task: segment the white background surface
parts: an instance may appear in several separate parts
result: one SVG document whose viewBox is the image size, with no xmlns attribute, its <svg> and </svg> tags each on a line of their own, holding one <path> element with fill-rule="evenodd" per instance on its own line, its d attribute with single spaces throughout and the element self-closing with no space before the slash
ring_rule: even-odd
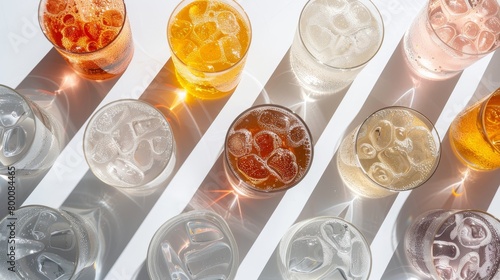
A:
<svg viewBox="0 0 500 280">
<path fill-rule="evenodd" d="M 178 1 L 162 0 L 126 1 L 135 47 L 134 58 L 125 73 L 119 78 L 103 83 L 84 81 L 72 75 L 65 64 L 61 62 L 40 30 L 37 19 L 38 1 L 0 1 L 0 83 L 26 92 L 40 90 L 48 82 L 61 93 L 47 102 L 47 98 L 38 96 L 36 100 L 66 121 L 68 143 L 51 170 L 35 179 L 18 178 L 18 205 L 38 204 L 76 209 L 99 208 L 105 221 L 103 250 L 105 258 L 83 275 L 82 279 L 148 279 L 144 264 L 150 239 L 163 222 L 184 211 L 195 208 L 206 208 L 218 212 L 227 220 L 239 244 L 241 263 L 236 279 L 280 279 L 275 266 L 275 249 L 282 235 L 296 221 L 320 215 L 340 216 L 356 225 L 363 233 L 371 245 L 373 258 L 371 279 L 423 279 L 407 266 L 401 242 L 406 228 L 418 214 L 433 208 L 476 208 L 500 216 L 499 171 L 485 172 L 469 171 L 455 159 L 448 146 L 446 134 L 451 120 L 466 106 L 500 87 L 500 54 L 489 55 L 467 69 L 461 75 L 445 81 L 435 82 L 412 76 L 402 58 L 400 42 L 404 33 L 423 4 L 423 0 L 373 0 L 384 17 L 385 36 L 382 48 L 347 90 L 332 96 L 308 98 L 295 81 L 288 64 L 288 52 L 304 0 L 240 0 L 252 23 L 253 36 L 243 79 L 233 95 L 218 101 L 178 101 L 173 91 L 175 85 L 166 38 L 166 26 L 169 15 Z M 389 105 L 403 105 L 419 110 L 434 122 L 443 141 L 440 166 L 433 177 L 423 186 L 415 190 L 376 200 L 362 200 L 351 195 L 343 186 L 336 169 L 335 154 L 343 136 L 373 111 Z M 89 170 L 83 156 L 81 142 L 86 120 L 100 106 L 120 98 L 138 98 L 167 104 L 178 147 L 178 165 L 169 181 L 151 194 L 127 194 L 98 182 Z M 229 189 L 223 178 L 220 158 L 225 132 L 234 118 L 246 108 L 258 103 L 275 103 L 289 107 L 304 118 L 313 132 L 315 153 L 312 168 L 301 183 L 284 194 L 268 200 L 238 199 L 231 193 L 224 197 L 216 190 Z M 7 211 L 0 205 L 0 217 Z M 0 197 L 5 196 L 3 184 Z"/>
</svg>

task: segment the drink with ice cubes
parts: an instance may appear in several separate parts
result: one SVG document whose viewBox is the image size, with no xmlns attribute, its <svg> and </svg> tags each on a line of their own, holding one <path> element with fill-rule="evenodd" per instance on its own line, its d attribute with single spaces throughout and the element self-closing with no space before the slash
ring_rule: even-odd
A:
<svg viewBox="0 0 500 280">
<path fill-rule="evenodd" d="M 314 94 L 335 93 L 345 88 L 353 81 L 356 76 L 378 51 L 382 43 L 384 31 L 382 17 L 372 2 L 368 0 L 310 0 L 303 9 L 299 19 L 298 28 L 290 52 L 290 62 L 293 70 L 302 86 Z"/>
<path fill-rule="evenodd" d="M 500 88 L 484 99 L 467 108 L 455 118 L 450 127 L 449 132 L 450 143 L 455 155 L 466 164 L 470 167 L 477 170 L 491 170 L 500 168 Z"/>
<path fill-rule="evenodd" d="M 128 20 L 123 0 L 95 0 L 91 1 L 79 0 L 41 0 L 39 8 L 39 20 L 42 31 L 55 48 L 77 73 L 86 78 L 100 80 L 111 78 L 124 72 L 133 57 L 133 45 L 130 26 Z"/>
<path fill-rule="evenodd" d="M 282 238 L 278 248 L 278 265 L 281 273 L 284 279 L 293 280 L 323 279 L 326 280 L 343 280 L 350 279 L 357 280 L 368 279 L 371 269 L 371 254 L 369 246 L 361 233 L 351 224 L 337 217 L 331 217 L 323 216 L 302 221 L 292 226 Z"/>
<path fill-rule="evenodd" d="M 418 74 L 426 78 L 439 80 L 451 77 L 486 55 L 500 47 L 500 0 L 430 0 L 418 15 L 404 36 L 404 49 L 408 63 Z"/>
<path fill-rule="evenodd" d="M 95 262 L 98 250 L 98 241 L 96 225 L 84 217 L 68 211 L 59 210 L 43 206 L 33 205 L 19 208 L 12 216 L 8 216 L 0 222 L 0 268 L 0 278 L 6 280 L 22 280 L 26 279 L 41 280 L 63 280 L 76 279 L 81 271 Z M 11 259 L 5 252 L 15 252 L 15 274 L 5 267 Z M 12 228 L 12 223 L 16 224 Z"/>
<path fill-rule="evenodd" d="M 62 143 L 62 128 L 59 122 L 34 103 L 14 90 L 0 84 L 0 174 L 7 174 L 8 167 L 12 166 L 16 168 L 16 173 L 20 175 L 35 175 L 49 168 L 53 164 L 60 152 Z"/>
<path fill-rule="evenodd" d="M 305 123 L 301 118 L 285 107 L 274 105 L 257 105 L 241 113 L 231 125 L 226 135 L 224 155 L 224 165 L 227 176 L 234 189 L 240 194 L 252 197 L 266 197 L 275 192 L 285 190 L 294 186 L 305 176 L 311 164 L 313 155 L 312 140 L 309 130 Z"/>
<path fill-rule="evenodd" d="M 162 113 L 154 107 L 143 101 L 126 99 L 112 102 L 106 105 L 92 116 L 85 131 L 83 144 L 85 157 L 93 173 L 102 181 L 113 186 L 127 188 L 144 188 L 154 186 L 168 178 L 175 165 L 175 143 L 170 125 Z"/>
<path fill-rule="evenodd" d="M 397 191 L 402 191 L 412 189 L 421 185 L 431 177 L 437 167 L 440 157 L 440 139 L 432 123 L 425 116 L 410 108 L 394 106 L 381 109 L 372 114 L 359 126 L 347 135 L 342 142 L 337 155 L 337 164 L 340 175 L 347 187 L 357 195 L 370 198 L 377 198 L 387 196 Z"/>
<path fill-rule="evenodd" d="M 174 10 L 169 20 L 167 30 L 168 42 L 172 52 L 172 57 L 178 80 L 188 93 L 198 98 L 205 99 L 216 99 L 231 93 L 239 82 L 245 62 L 251 39 L 251 28 L 249 20 L 243 9 L 237 2 L 229 0 L 183 0 Z"/>
<path fill-rule="evenodd" d="M 148 273 L 152 280 L 179 279 L 233 279 L 239 264 L 239 256 L 237 244 L 229 227 L 222 217 L 212 211 L 204 210 L 196 210 L 181 214 L 169 220 L 159 228 L 153 237 L 149 245 L 147 261 Z"/>
<path fill-rule="evenodd" d="M 420 272 L 435 279 L 453 280 L 472 279 L 498 279 L 500 275 L 500 220 L 487 213 L 476 210 L 449 210 L 435 209 L 420 215 L 408 229 L 405 236 L 405 252 L 410 263 Z"/>
</svg>

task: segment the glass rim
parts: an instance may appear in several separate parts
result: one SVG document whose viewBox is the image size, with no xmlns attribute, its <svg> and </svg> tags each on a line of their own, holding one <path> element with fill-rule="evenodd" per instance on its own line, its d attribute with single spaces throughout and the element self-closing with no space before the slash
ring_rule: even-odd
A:
<svg viewBox="0 0 500 280">
<path fill-rule="evenodd" d="M 497 43 L 497 47 L 484 52 L 470 53 L 458 50 L 446 42 L 442 40 L 440 36 L 438 36 L 438 35 L 435 28 L 430 24 L 430 20 L 429 16 L 430 12 L 430 1 L 427 1 L 426 5 L 423 8 L 423 12 L 425 13 L 425 17 L 427 21 L 426 24 L 428 24 L 430 27 L 433 33 L 439 41 L 441 43 L 448 48 L 455 52 L 460 53 L 458 54 L 463 54 L 471 56 L 484 56 L 492 52 L 493 52 L 500 47 L 500 42 Z M 498 4 L 500 8 L 500 4 L 499 0 L 496 0 Z M 441 0 L 437 0 L 440 1 L 441 3 Z"/>
<path fill-rule="evenodd" d="M 480 216 L 488 222 L 491 222 L 484 217 L 485 215 L 492 220 L 496 221 L 498 229 L 495 228 L 495 225 L 491 225 L 500 235 L 500 220 L 494 215 L 483 210 L 475 209 L 433 209 L 435 210 L 430 210 L 424 213 L 423 215 L 429 214 L 435 211 L 445 211 L 440 214 L 438 218 L 442 218 L 442 222 L 441 220 L 433 233 L 430 246 L 435 241 L 436 234 L 445 222 L 453 215 L 460 213 L 474 213 Z M 427 268 L 432 276 L 438 277 L 436 270 L 434 265 L 432 265 L 431 269 Z M 498 265 L 497 270 L 493 276 L 500 276 L 500 260 L 496 260 Z M 429 251 L 432 260 L 434 260 L 433 247 L 432 245 Z M 500 241 L 496 241 L 500 244 Z"/>
<path fill-rule="evenodd" d="M 64 53 L 75 55 L 87 55 L 96 53 L 102 50 L 106 49 L 115 42 L 122 33 L 124 29 L 126 24 L 128 24 L 127 13 L 126 5 L 124 0 L 120 0 L 123 4 L 123 13 L 124 13 L 122 25 L 120 29 L 114 38 L 106 45 L 100 48 L 93 51 L 75 52 L 70 51 L 63 47 L 62 48 L 53 42 L 52 40 L 45 31 L 46 29 L 43 23 L 45 22 L 43 18 L 43 14 L 44 8 L 42 7 L 42 3 L 45 4 L 50 0 L 43 0 L 39 2 L 38 11 L 38 21 L 42 32 L 47 39 L 52 44 L 55 49 Z"/>
<path fill-rule="evenodd" d="M 377 13 L 370 14 L 374 15 L 378 18 L 377 23 L 379 23 L 381 28 L 381 37 L 379 42 L 377 48 L 373 54 L 373 55 L 368 58 L 363 62 L 352 66 L 344 67 L 333 66 L 326 63 L 318 59 L 310 50 L 304 40 L 302 32 L 300 27 L 303 16 L 305 11 L 311 4 L 318 0 L 308 0 L 302 9 L 299 18 L 297 30 L 298 36 L 302 45 L 306 51 L 309 56 L 317 63 L 326 67 L 330 69 L 347 71 L 345 70 L 354 70 L 363 67 L 371 61 L 379 52 L 384 41 L 385 35 L 385 29 L 383 19 L 379 9 L 371 0 L 366 0 L 364 1 L 369 2 L 376 12 Z M 358 0 L 360 2 L 364 0 Z M 361 3 L 364 5 L 366 3 Z"/>
<path fill-rule="evenodd" d="M 259 104 L 246 109 L 237 116 L 232 122 L 227 130 L 224 142 L 224 161 L 225 169 L 229 171 L 233 177 L 237 178 L 241 182 L 237 185 L 240 187 L 243 187 L 247 190 L 262 195 L 278 193 L 288 190 L 300 183 L 304 179 L 308 173 L 311 167 L 313 161 L 314 155 L 313 139 L 309 128 L 304 120 L 300 116 L 290 109 L 284 106 L 275 104 Z M 229 161 L 229 154 L 226 149 L 229 133 L 236 123 L 245 115 L 251 112 L 266 107 L 273 109 L 278 109 L 283 110 L 287 112 L 292 116 L 296 118 L 298 122 L 302 124 L 308 136 L 311 143 L 310 155 L 309 159 L 308 164 L 301 177 L 289 185 L 285 184 L 283 187 L 275 189 L 266 190 L 253 187 L 250 183 L 248 183 L 242 178 L 238 174 Z M 233 184 L 230 182 L 231 186 Z"/>
<path fill-rule="evenodd" d="M 82 138 L 82 144 L 83 154 L 88 166 L 92 172 L 98 179 L 107 184 L 118 188 L 127 190 L 128 189 L 140 189 L 146 186 L 157 178 L 162 175 L 163 172 L 170 162 L 175 155 L 175 140 L 172 128 L 169 121 L 163 113 L 157 108 L 151 104 L 142 100 L 129 98 L 119 99 L 110 102 L 102 106 L 95 111 L 88 120 L 87 124 L 84 130 Z M 101 113 L 110 108 L 117 105 L 124 104 L 130 104 L 133 103 L 140 103 L 146 105 L 150 108 L 156 111 L 162 118 L 164 120 L 172 138 L 172 150 L 168 159 L 161 170 L 149 181 L 138 185 L 130 185 L 124 186 L 122 185 L 112 184 L 107 181 L 102 179 L 102 176 L 98 176 L 94 171 L 93 165 L 90 164 L 90 160 L 87 154 L 87 147 L 86 142 L 89 130 L 91 125 Z"/>
<path fill-rule="evenodd" d="M 399 193 L 399 192 L 412 190 L 425 184 L 433 175 L 436 171 L 439 165 L 441 158 L 442 151 L 441 142 L 441 138 L 439 134 L 432 121 L 428 119 L 425 115 L 416 110 L 412 108 L 403 106 L 396 105 L 394 106 L 389 106 L 381 108 L 372 113 L 367 117 L 363 121 L 357 128 L 355 135 L 354 141 L 355 147 L 354 146 L 355 157 L 356 163 L 358 167 L 362 172 L 364 176 L 377 186 L 389 191 Z M 412 187 L 408 188 L 400 189 L 396 189 L 386 186 L 381 185 L 369 176 L 367 170 L 361 167 L 360 160 L 358 154 L 359 154 L 357 144 L 361 127 L 363 127 L 367 121 L 377 114 L 382 111 L 389 110 L 393 110 L 395 109 L 402 109 L 413 113 L 420 117 L 420 120 L 427 124 L 431 134 L 436 143 L 437 151 L 438 154 L 431 169 L 424 180 Z"/>
<path fill-rule="evenodd" d="M 321 221 L 326 222 L 331 220 L 335 220 L 347 224 L 350 228 L 350 229 L 354 231 L 361 240 L 368 252 L 370 263 L 368 272 L 366 276 L 367 280 L 371 274 L 372 269 L 373 265 L 373 258 L 370 246 L 364 234 L 360 231 L 358 227 L 351 222 L 343 218 L 337 216 L 329 215 L 323 215 L 321 216 L 317 216 L 302 220 L 297 222 L 288 228 L 286 232 L 283 236 L 286 236 L 290 230 L 294 228 L 297 225 L 299 228 L 297 232 L 306 225 L 316 221 Z M 282 258 L 280 256 L 281 247 L 282 246 L 278 245 L 278 252 L 277 254 L 278 258 Z M 288 245 L 286 250 L 287 252 L 289 247 Z"/>
<path fill-rule="evenodd" d="M 485 117 L 486 109 L 487 107 L 493 97 L 500 96 L 500 88 L 498 88 L 486 97 L 481 103 L 480 110 L 478 116 L 478 120 L 481 124 L 481 128 L 480 130 L 482 135 L 490 147 L 498 153 L 500 153 L 500 147 L 493 145 L 492 141 L 488 132 L 486 129 L 485 121 L 486 115 Z"/>
<path fill-rule="evenodd" d="M 232 263 L 230 273 L 228 280 L 235 276 L 239 263 L 239 251 L 237 242 L 228 224 L 224 218 L 214 211 L 206 209 L 195 209 L 174 216 L 164 222 L 157 230 L 154 234 L 149 243 L 146 255 L 147 269 L 148 274 L 151 279 L 159 279 L 156 274 L 153 275 L 156 267 L 153 264 L 154 257 L 158 250 L 161 239 L 163 239 L 173 227 L 190 220 L 195 219 L 199 219 L 208 220 L 220 227 L 225 234 L 224 235 L 229 241 L 232 251 Z"/>
<path fill-rule="evenodd" d="M 250 19 L 248 16 L 242 5 L 235 1 L 222 0 L 218 0 L 236 9 L 243 19 L 248 26 L 248 43 L 240 59 L 228 67 L 218 71 L 208 71 L 191 66 L 186 63 L 173 51 L 174 49 L 171 42 L 169 34 L 170 34 L 170 26 L 173 21 L 178 13 L 183 8 L 187 6 L 182 6 L 186 3 L 196 2 L 203 1 L 210 1 L 208 0 L 183 0 L 177 4 L 170 15 L 167 24 L 167 42 L 169 47 L 171 51 L 171 55 L 177 59 L 182 65 L 190 69 L 207 74 L 215 74 L 227 72 L 235 68 L 241 64 L 246 58 L 250 49 L 252 41 L 252 37 L 253 33 Z"/>
</svg>

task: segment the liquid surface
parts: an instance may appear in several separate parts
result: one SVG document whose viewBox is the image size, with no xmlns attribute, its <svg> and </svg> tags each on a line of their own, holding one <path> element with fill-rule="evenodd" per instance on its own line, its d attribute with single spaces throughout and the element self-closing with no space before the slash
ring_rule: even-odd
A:
<svg viewBox="0 0 500 280">
<path fill-rule="evenodd" d="M 226 141 L 226 157 L 231 168 L 239 179 L 244 181 L 253 188 L 268 191 L 276 190 L 288 187 L 301 180 L 307 171 L 312 160 L 311 138 L 307 129 L 298 117 L 283 109 L 262 107 L 254 109 L 246 113 L 237 120 L 229 130 Z"/>
<path fill-rule="evenodd" d="M 140 186 L 149 183 L 165 170 L 171 159 L 174 151 L 174 141 L 169 124 L 161 113 L 147 104 L 137 101 L 127 100 L 110 104 L 95 115 L 92 119 L 87 128 L 84 139 L 84 149 L 87 160 L 93 172 L 103 181 L 112 185 L 126 187 Z"/>
</svg>

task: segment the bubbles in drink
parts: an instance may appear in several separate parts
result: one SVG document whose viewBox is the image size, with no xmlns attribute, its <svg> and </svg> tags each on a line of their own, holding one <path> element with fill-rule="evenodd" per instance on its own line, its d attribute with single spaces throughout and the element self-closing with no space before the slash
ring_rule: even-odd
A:
<svg viewBox="0 0 500 280">
<path fill-rule="evenodd" d="M 174 141 L 171 129 L 167 121 L 159 111 L 145 103 L 139 101 L 125 100 L 113 103 L 100 110 L 91 120 L 86 130 L 84 138 L 84 149 L 89 165 L 96 176 L 106 183 L 116 186 L 128 187 L 145 185 L 153 180 L 164 171 L 174 155 Z"/>
<path fill-rule="evenodd" d="M 214 213 L 206 211 L 195 211 L 185 213 L 175 217 L 163 225 L 157 232 L 150 243 L 148 257 L 148 270 L 153 279 L 161 279 L 168 275 L 173 279 L 233 279 L 238 263 L 238 250 L 233 236 L 224 220 Z"/>
<path fill-rule="evenodd" d="M 307 170 L 311 160 L 312 153 L 310 136 L 303 122 L 291 113 L 279 107 L 271 106 L 267 108 L 253 108 L 240 115 L 228 132 L 226 139 L 226 159 L 233 170 L 240 179 L 248 182 L 255 188 L 268 191 L 284 188 L 300 180 Z"/>
<path fill-rule="evenodd" d="M 331 217 L 319 217 L 300 222 L 293 226 L 284 236 L 279 246 L 279 267 L 284 279 L 354 279 L 358 280 L 363 279 L 368 279 L 371 267 L 371 256 L 369 248 L 359 231 L 350 224 L 340 219 Z"/>
</svg>

